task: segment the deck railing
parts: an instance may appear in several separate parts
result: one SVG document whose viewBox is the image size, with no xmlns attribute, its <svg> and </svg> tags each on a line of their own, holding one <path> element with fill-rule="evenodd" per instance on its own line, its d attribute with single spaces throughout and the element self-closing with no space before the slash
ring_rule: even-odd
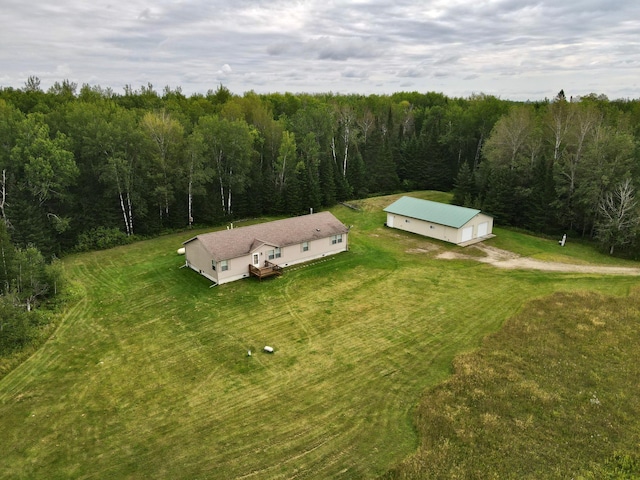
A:
<svg viewBox="0 0 640 480">
<path fill-rule="evenodd" d="M 282 267 L 269 261 L 265 261 L 264 267 L 257 267 L 249 263 L 249 272 L 251 276 L 257 276 L 260 280 L 263 278 L 273 276 L 280 276 L 282 273 Z"/>
</svg>

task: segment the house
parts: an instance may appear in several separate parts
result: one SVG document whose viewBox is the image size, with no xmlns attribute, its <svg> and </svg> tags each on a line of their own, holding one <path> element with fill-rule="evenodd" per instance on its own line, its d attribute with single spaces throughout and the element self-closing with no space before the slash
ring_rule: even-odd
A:
<svg viewBox="0 0 640 480">
<path fill-rule="evenodd" d="M 493 217 L 484 214 L 479 210 L 404 196 L 384 209 L 387 214 L 386 226 L 407 231 L 436 239 L 453 243 L 462 246 L 466 246 L 494 236 L 492 232 L 493 226 Z"/>
<path fill-rule="evenodd" d="M 198 272 L 218 285 L 237 280 L 253 275 L 260 278 L 272 275 L 279 275 L 284 267 L 339 253 L 348 249 L 348 228 L 329 212 L 321 212 L 312 214 L 243 227 L 229 229 L 199 235 L 190 239 L 183 243 L 187 266 Z"/>
</svg>

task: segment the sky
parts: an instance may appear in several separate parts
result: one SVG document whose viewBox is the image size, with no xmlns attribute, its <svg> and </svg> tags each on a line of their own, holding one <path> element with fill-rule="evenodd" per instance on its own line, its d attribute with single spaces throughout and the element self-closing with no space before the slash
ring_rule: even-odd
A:
<svg viewBox="0 0 640 480">
<path fill-rule="evenodd" d="M 23 88 L 29 76 L 39 77 L 43 90 L 63 80 L 107 88 L 121 94 L 126 84 L 135 89 L 151 84 L 156 91 L 180 88 L 185 95 L 204 94 L 222 84 L 236 95 L 252 90 L 258 93 L 290 92 L 294 93 L 389 94 L 402 91 L 439 92 L 454 98 L 482 93 L 517 101 L 551 99 L 562 89 L 568 98 L 593 93 L 606 95 L 610 99 L 640 99 L 640 0 L 623 0 L 225 0 L 147 0 L 0 0 L 0 87 Z"/>
</svg>

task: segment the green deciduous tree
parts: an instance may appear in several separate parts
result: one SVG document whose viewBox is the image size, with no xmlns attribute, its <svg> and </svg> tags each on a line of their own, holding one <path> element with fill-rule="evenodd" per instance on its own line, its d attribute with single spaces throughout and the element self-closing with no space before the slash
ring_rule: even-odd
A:
<svg viewBox="0 0 640 480">
<path fill-rule="evenodd" d="M 0 356 L 5 355 L 19 349 L 28 343 L 31 337 L 31 327 L 28 315 L 24 309 L 16 308 L 11 297 L 7 295 L 0 295 Z"/>
<path fill-rule="evenodd" d="M 520 170 L 532 167 L 530 146 L 535 129 L 535 120 L 531 106 L 518 106 L 511 109 L 507 115 L 502 117 L 498 120 L 484 146 L 483 152 L 486 159 L 496 166 L 509 168 L 513 170 Z"/>
<path fill-rule="evenodd" d="M 241 193 L 249 181 L 248 174 L 250 170 L 250 163 L 253 152 L 254 134 L 252 130 L 244 120 L 229 120 L 212 115 L 201 118 L 196 129 L 202 139 L 202 154 L 215 171 L 215 175 L 219 185 L 222 210 L 225 215 L 230 215 L 233 210 L 233 193 Z"/>
<path fill-rule="evenodd" d="M 184 151 L 184 127 L 168 113 L 164 110 L 157 112 L 146 112 L 141 121 L 142 128 L 151 147 L 152 157 L 152 168 L 149 169 L 148 174 L 154 186 L 154 194 L 159 210 L 160 219 L 169 214 L 170 205 L 174 200 L 175 183 L 179 177 L 179 170 L 183 163 L 181 157 Z"/>
<path fill-rule="evenodd" d="M 49 293 L 52 287 L 45 260 L 39 250 L 33 246 L 29 246 L 25 248 L 16 250 L 15 265 L 15 273 L 16 277 L 14 282 L 13 289 L 14 293 L 21 303 L 26 307 L 27 311 L 31 311 L 36 306 L 38 301 Z"/>
</svg>

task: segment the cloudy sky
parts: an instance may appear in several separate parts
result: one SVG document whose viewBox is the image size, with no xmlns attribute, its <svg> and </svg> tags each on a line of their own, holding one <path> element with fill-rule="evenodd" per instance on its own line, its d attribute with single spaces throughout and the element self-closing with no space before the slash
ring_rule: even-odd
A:
<svg viewBox="0 0 640 480">
<path fill-rule="evenodd" d="M 184 94 L 205 93 L 222 83 L 234 93 L 255 92 L 279 92 L 390 93 L 400 91 L 438 91 L 450 96 L 466 96 L 480 92 L 516 100 L 535 100 L 553 97 L 561 88 L 569 95 L 604 94 L 611 98 L 640 98 L 640 0 L 219 0 L 97 0 L 0 0 L 0 86 L 22 88 L 29 76 L 38 76 L 44 89 L 65 79 L 78 83 L 110 87 L 119 94 L 127 83 L 135 88 L 151 83 L 160 93 L 164 86 L 181 87 Z"/>
</svg>

